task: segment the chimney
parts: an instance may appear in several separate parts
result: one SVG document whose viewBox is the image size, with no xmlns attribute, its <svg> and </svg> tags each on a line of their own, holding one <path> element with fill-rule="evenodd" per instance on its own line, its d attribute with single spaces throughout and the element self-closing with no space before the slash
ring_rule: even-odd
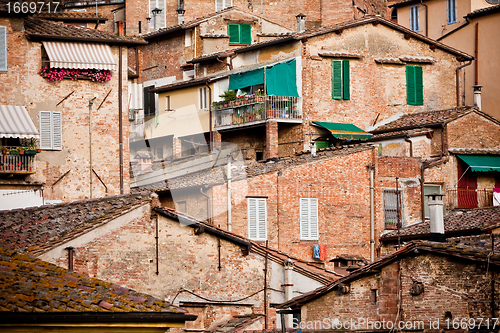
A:
<svg viewBox="0 0 500 333">
<path fill-rule="evenodd" d="M 430 241 L 443 242 L 446 240 L 445 236 L 443 212 L 443 199 L 442 201 L 443 194 L 429 194 L 431 195 L 426 195 L 428 198 L 429 211 L 430 219 Z"/>
<path fill-rule="evenodd" d="M 482 86 L 480 85 L 475 85 L 473 86 L 474 92 L 474 106 L 476 106 L 481 112 L 481 92 Z"/>
<path fill-rule="evenodd" d="M 126 22 L 119 21 L 115 23 L 117 23 L 118 30 L 117 28 L 118 32 L 118 35 L 124 35 L 124 23 Z"/>
<path fill-rule="evenodd" d="M 306 15 L 301 13 L 296 16 L 297 24 L 297 32 L 300 33 L 305 31 L 305 21 Z"/>
<path fill-rule="evenodd" d="M 285 290 L 285 300 L 287 301 L 292 299 L 293 297 L 293 285 L 294 287 L 292 275 L 294 266 L 294 262 L 289 258 L 288 258 L 283 262 L 284 268 L 284 283 L 282 286 Z M 286 318 L 285 323 L 285 327 L 292 327 L 293 325 L 293 317 L 289 315 Z"/>
</svg>

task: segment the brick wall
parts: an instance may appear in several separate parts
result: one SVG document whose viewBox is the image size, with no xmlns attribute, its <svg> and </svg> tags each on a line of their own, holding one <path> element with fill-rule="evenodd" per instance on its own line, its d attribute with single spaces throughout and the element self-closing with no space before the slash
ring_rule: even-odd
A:
<svg viewBox="0 0 500 333">
<path fill-rule="evenodd" d="M 111 80 L 105 83 L 93 82 L 89 80 L 63 80 L 59 82 L 48 82 L 38 74 L 41 64 L 41 43 L 27 41 L 22 30 L 22 23 L 20 19 L 0 19 L 0 25 L 8 26 L 8 71 L 0 73 L 0 104 L 25 106 L 34 124 L 39 128 L 39 111 L 62 111 L 63 147 L 61 151 L 44 151 L 37 155 L 37 173 L 26 178 L 27 181 L 44 183 L 44 198 L 69 201 L 88 198 L 90 185 L 89 156 L 89 100 L 94 98 L 92 124 L 92 142 L 93 168 L 107 187 L 107 191 L 97 177 L 93 176 L 93 197 L 120 194 L 119 168 L 118 69 L 112 71 Z M 128 94 L 127 89 L 127 48 L 123 47 L 123 51 L 122 94 L 124 103 L 123 110 L 123 171 L 125 193 L 129 188 L 129 177 L 128 112 L 126 104 Z M 118 45 L 111 48 L 115 63 L 118 64 Z M 65 172 L 70 172 L 56 184 L 52 186 Z M 73 93 L 64 102 L 60 103 L 69 93 Z M 103 103 L 98 112 L 96 109 Z M 21 179 L 17 183 L 25 183 Z"/>
<path fill-rule="evenodd" d="M 500 147 L 500 125 L 497 120 L 493 121 L 484 117 L 476 113 L 470 113 L 451 122 L 447 125 L 448 135 L 448 148 L 496 148 Z"/>
</svg>

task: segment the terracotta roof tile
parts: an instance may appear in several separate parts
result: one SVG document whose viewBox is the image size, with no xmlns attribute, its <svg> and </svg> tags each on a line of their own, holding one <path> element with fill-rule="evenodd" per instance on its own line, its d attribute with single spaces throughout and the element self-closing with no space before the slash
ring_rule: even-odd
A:
<svg viewBox="0 0 500 333">
<path fill-rule="evenodd" d="M 42 18 L 48 20 L 73 21 L 100 21 L 104 22 L 108 19 L 100 14 L 83 12 L 75 12 L 69 11 L 71 12 L 47 12 L 36 14 L 35 17 Z"/>
<path fill-rule="evenodd" d="M 24 254 L 20 254 L 0 246 L 0 261 L 9 263 L 10 271 L 0 271 L 0 311 L 30 311 L 55 312 L 76 310 L 82 312 L 108 311 L 155 312 L 185 313 L 186 311 L 148 295 L 127 289 L 127 293 L 120 295 L 114 294 L 109 283 L 73 272 Z M 74 284 L 67 283 L 69 277 Z"/>
<path fill-rule="evenodd" d="M 93 29 L 77 27 L 76 26 L 54 22 L 40 18 L 30 17 L 24 18 L 25 35 L 34 40 L 47 40 L 74 41 L 76 40 L 109 43 L 122 44 L 147 44 L 144 40 L 137 38 L 114 34 Z"/>
<path fill-rule="evenodd" d="M 151 196 L 147 193 L 137 193 L 133 194 L 114 196 L 76 202 L 14 210 L 0 211 L 0 245 L 21 252 L 40 253 L 51 248 L 56 245 L 73 238 L 80 234 L 87 232 L 135 208 L 151 201 Z"/>
<path fill-rule="evenodd" d="M 468 210 L 464 210 L 454 211 L 446 215 L 444 219 L 445 235 L 448 237 L 453 235 L 457 236 L 461 234 L 484 233 L 489 230 L 500 226 L 500 206 L 493 207 L 479 208 Z M 400 229 L 400 236 L 404 239 L 418 239 L 427 238 L 430 234 L 430 226 L 429 221 L 426 221 L 407 226 Z M 392 231 L 381 236 L 381 241 L 391 241 L 397 238 L 397 231 Z"/>
<path fill-rule="evenodd" d="M 494 5 L 496 6 L 492 6 L 479 9 L 474 11 L 470 13 L 466 16 L 468 18 L 472 18 L 490 14 L 500 11 L 500 5 Z"/>
</svg>

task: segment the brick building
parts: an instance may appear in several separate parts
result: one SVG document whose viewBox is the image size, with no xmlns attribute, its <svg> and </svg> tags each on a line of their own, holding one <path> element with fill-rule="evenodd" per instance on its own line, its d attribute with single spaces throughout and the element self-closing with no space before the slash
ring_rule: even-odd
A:
<svg viewBox="0 0 500 333">
<path fill-rule="evenodd" d="M 296 321 L 307 331 L 318 331 L 332 329 L 344 329 L 352 331 L 381 330 L 391 330 L 395 328 L 405 331 L 423 331 L 431 329 L 455 329 L 461 326 L 456 322 L 478 318 L 489 319 L 489 328 L 492 328 L 492 318 L 496 318 L 498 313 L 498 285 L 494 281 L 499 272 L 499 255 L 484 247 L 479 243 L 474 244 L 446 243 L 423 241 L 415 241 L 333 283 L 281 305 L 281 308 L 289 308 L 295 310 L 300 319 Z M 478 329 L 480 324 L 478 319 L 469 326 Z"/>
<path fill-rule="evenodd" d="M 498 149 L 500 142 L 500 122 L 486 113 L 470 107 L 457 108 L 417 113 L 398 116 L 388 122 L 378 124 L 370 132 L 375 134 L 370 140 L 380 146 L 382 156 L 409 156 L 418 157 L 424 160 L 421 177 L 422 194 L 439 193 L 445 194 L 445 206 L 447 210 L 493 206 L 493 198 L 496 188 L 500 188 L 500 153 Z M 428 216 L 427 207 L 420 211 L 427 213 L 420 218 L 421 222 Z"/>
<path fill-rule="evenodd" d="M 31 199 L 24 195 L 32 190 L 43 191 L 43 198 L 47 200 L 68 201 L 127 192 L 129 188 L 128 124 L 126 103 L 127 89 L 127 47 L 146 43 L 142 40 L 32 17 L 7 17 L 2 12 L 0 20 L 0 37 L 7 51 L 2 57 L 2 66 L 0 70 L 2 117 L 2 146 L 12 153 L 0 155 L 2 159 L 0 169 L 2 193 L 17 194 L 9 197 L 18 203 L 29 205 L 22 201 Z M 19 150 L 42 149 L 35 155 L 18 155 Z M 92 173 L 90 169 L 91 154 L 89 147 L 93 147 Z M 93 112 L 90 126 L 89 108 Z M 37 194 L 38 200 L 41 205 L 41 196 Z"/>
<path fill-rule="evenodd" d="M 341 275 L 311 265 L 297 258 L 261 245 L 245 238 L 204 223 L 166 208 L 158 208 L 157 198 L 148 194 L 130 194 L 51 206 L 2 212 L 2 246 L 31 254 L 43 260 L 65 267 L 69 265 L 76 272 L 101 279 L 149 294 L 187 309 L 190 313 L 198 315 L 198 319 L 185 327 L 192 329 L 206 329 L 227 320 L 233 316 L 267 315 L 267 322 L 259 316 L 256 324 L 260 330 L 265 327 L 273 328 L 276 324 L 275 305 L 333 281 Z"/>
</svg>

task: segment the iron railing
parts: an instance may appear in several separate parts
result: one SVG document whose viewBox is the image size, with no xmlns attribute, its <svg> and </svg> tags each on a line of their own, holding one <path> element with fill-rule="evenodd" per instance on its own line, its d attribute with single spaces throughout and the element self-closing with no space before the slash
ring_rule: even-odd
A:
<svg viewBox="0 0 500 333">
<path fill-rule="evenodd" d="M 3 154 L 0 154 L 0 173 L 28 173 L 28 174 L 36 172 L 36 155 L 29 155 L 13 154 L 12 152 L 7 155 Z"/>
<path fill-rule="evenodd" d="M 446 207 L 449 209 L 467 209 L 484 207 L 493 206 L 493 189 L 466 189 L 459 188 L 455 189 L 447 190 L 445 197 Z"/>
<path fill-rule="evenodd" d="M 281 119 L 301 119 L 302 115 L 299 109 L 299 97 L 271 96 L 257 96 L 250 99 L 242 99 L 234 101 L 214 103 L 215 117 L 215 127 L 238 125 L 272 118 Z"/>
</svg>

